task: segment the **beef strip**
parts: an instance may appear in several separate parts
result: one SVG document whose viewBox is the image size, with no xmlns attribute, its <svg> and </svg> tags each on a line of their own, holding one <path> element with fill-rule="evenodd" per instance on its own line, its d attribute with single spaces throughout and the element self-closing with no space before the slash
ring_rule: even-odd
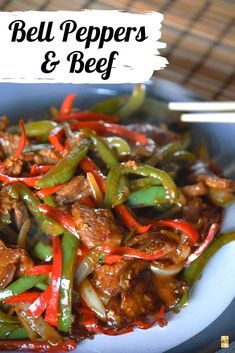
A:
<svg viewBox="0 0 235 353">
<path fill-rule="evenodd" d="M 55 201 L 60 205 L 61 205 L 73 202 L 78 200 L 90 194 L 90 189 L 88 184 L 87 181 L 84 176 L 78 176 L 73 178 L 69 181 L 69 182 L 65 184 L 65 186 L 60 189 L 55 195 Z"/>
<path fill-rule="evenodd" d="M 101 265 L 96 267 L 92 274 L 92 283 L 99 291 L 104 293 L 110 296 L 115 296 L 123 290 L 127 289 L 134 278 L 145 269 L 148 267 L 148 262 L 140 260 L 133 260 L 135 261 L 129 260 L 123 260 L 115 264 L 109 265 Z"/>
<path fill-rule="evenodd" d="M 21 249 L 13 249 L 6 247 L 4 243 L 0 240 L 0 251 L 1 255 L 0 268 L 0 290 L 6 287 L 13 279 L 15 275 L 20 276 L 24 275 L 26 269 L 30 268 L 34 265 L 33 264 L 32 260 L 28 257 L 25 251 Z"/>
<path fill-rule="evenodd" d="M 212 204 L 213 203 L 205 202 L 201 197 L 188 198 L 186 205 L 182 209 L 182 214 L 181 218 L 192 224 L 197 224 L 198 228 L 200 234 L 202 239 L 204 239 L 208 232 L 209 228 L 212 223 L 216 223 L 221 224 L 223 212 L 223 209 Z"/>
<path fill-rule="evenodd" d="M 116 223 L 111 211 L 106 209 L 92 209 L 86 206 L 80 205 L 77 203 L 72 206 L 72 214 L 75 224 L 77 230 L 81 238 L 85 245 L 89 248 L 100 245 L 107 244 L 120 245 L 122 237 L 119 229 Z"/>
<path fill-rule="evenodd" d="M 60 153 L 59 153 L 52 149 L 46 149 L 38 152 L 37 156 L 38 160 L 40 157 L 40 164 L 55 164 L 62 158 Z"/>
<path fill-rule="evenodd" d="M 153 280 L 153 276 L 151 272 L 147 270 L 140 277 L 136 278 L 128 288 L 117 295 L 111 298 L 108 304 L 107 309 L 107 315 L 110 325 L 118 327 L 118 328 L 123 327 L 127 324 L 138 320 L 148 315 L 153 315 L 157 313 L 162 303 L 155 291 Z"/>
<path fill-rule="evenodd" d="M 165 306 L 167 310 L 175 306 L 181 297 L 188 287 L 186 283 L 183 281 L 181 281 L 174 277 L 170 276 L 156 276 L 155 274 L 154 279 L 154 286 L 158 295 L 164 303 Z"/>
<path fill-rule="evenodd" d="M 0 148 L 6 157 L 7 156 L 11 156 L 14 152 L 18 146 L 20 138 L 20 136 L 16 134 L 8 134 L 10 133 L 0 131 Z"/>
</svg>

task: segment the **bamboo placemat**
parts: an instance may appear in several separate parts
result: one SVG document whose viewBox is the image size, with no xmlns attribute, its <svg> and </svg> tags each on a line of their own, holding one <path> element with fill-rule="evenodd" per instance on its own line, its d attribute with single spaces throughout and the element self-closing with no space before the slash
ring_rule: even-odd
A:
<svg viewBox="0 0 235 353">
<path fill-rule="evenodd" d="M 0 0 L 0 10 L 6 11 L 33 10 L 78 10 L 83 8 L 96 9 L 117 9 L 135 12 L 148 11 L 159 11 L 164 13 L 165 17 L 162 40 L 167 43 L 167 49 L 162 50 L 162 54 L 167 57 L 170 63 L 166 69 L 158 74 L 158 77 L 164 78 L 178 83 L 195 91 L 209 98 L 221 100 L 235 100 L 235 2 L 226 0 L 122 0 L 12 0 Z"/>
</svg>

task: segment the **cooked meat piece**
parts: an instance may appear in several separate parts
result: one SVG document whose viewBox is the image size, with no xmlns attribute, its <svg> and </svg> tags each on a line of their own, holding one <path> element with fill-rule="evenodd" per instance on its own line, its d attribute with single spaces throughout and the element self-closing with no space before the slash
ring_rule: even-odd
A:
<svg viewBox="0 0 235 353">
<path fill-rule="evenodd" d="M 38 152 L 38 157 L 42 158 L 41 159 L 41 164 L 56 164 L 61 158 L 61 154 L 52 149 L 46 149 Z"/>
<path fill-rule="evenodd" d="M 150 271 L 146 271 L 144 275 L 134 281 L 130 287 L 126 290 L 121 292 L 121 294 L 111 298 L 108 304 L 107 309 L 107 315 L 110 324 L 119 327 L 128 323 L 138 320 L 147 315 L 155 314 L 159 309 L 161 305 L 161 301 L 157 295 L 154 288 L 153 280 L 153 276 Z"/>
<path fill-rule="evenodd" d="M 166 306 L 167 309 L 170 308 L 174 307 L 177 303 L 186 290 L 187 288 L 187 284 L 183 281 L 178 280 L 174 277 L 162 276 L 154 276 L 154 285 L 157 293 Z"/>
<path fill-rule="evenodd" d="M 0 131 L 0 147 L 3 152 L 4 152 L 5 156 L 11 156 L 14 152 L 18 146 L 20 138 L 20 136 L 15 134 L 8 134 L 10 133 Z"/>
<path fill-rule="evenodd" d="M 20 230 L 22 226 L 28 217 L 28 212 L 27 208 L 23 202 L 21 201 L 19 201 L 13 206 L 14 210 L 14 216 L 17 227 Z"/>
<path fill-rule="evenodd" d="M 12 157 L 7 159 L 7 165 L 5 169 L 4 170 L 4 174 L 8 175 L 13 177 L 20 176 L 21 173 L 23 169 L 23 165 L 24 163 L 23 158 L 19 157 L 17 159 Z"/>
<path fill-rule="evenodd" d="M 10 212 L 13 208 L 16 202 L 16 200 L 15 199 L 11 199 L 8 192 L 8 186 L 5 186 L 1 189 L 0 194 L 0 212 L 5 214 Z"/>
<path fill-rule="evenodd" d="M 78 200 L 90 194 L 90 190 L 87 181 L 84 177 L 85 176 L 79 176 L 72 178 L 68 183 L 67 182 L 63 188 L 58 191 L 55 195 L 55 201 L 60 205 L 61 205 L 73 202 Z"/>
<path fill-rule="evenodd" d="M 7 248 L 1 240 L 0 241 L 0 251 L 1 255 L 0 268 L 0 289 L 2 289 L 6 287 L 12 280 L 14 276 L 16 268 L 16 264 L 18 263 L 20 255 L 19 250 L 15 251 L 12 249 Z"/>
<path fill-rule="evenodd" d="M 176 140 L 180 140 L 180 136 L 171 131 L 169 131 L 165 125 L 161 125 L 160 128 L 150 124 L 140 123 L 141 124 L 135 123 L 137 124 L 131 124 L 127 126 L 132 130 L 140 132 L 146 135 L 148 138 L 153 140 L 159 146 L 161 146 L 169 143 Z"/>
<path fill-rule="evenodd" d="M 124 260 L 112 265 L 103 265 L 97 266 L 93 272 L 92 277 L 92 282 L 94 286 L 102 292 L 111 296 L 117 295 L 122 290 L 127 289 L 134 278 L 139 275 L 142 271 L 148 267 L 148 262 L 140 260 L 133 260 L 135 261 L 130 260 L 124 261 Z"/>
<path fill-rule="evenodd" d="M 27 270 L 33 267 L 34 264 L 32 260 L 27 254 L 25 250 L 21 249 L 18 249 L 14 251 L 18 251 L 20 255 L 18 265 L 17 263 L 17 267 L 15 275 L 16 277 L 20 277 L 24 275 L 26 270 Z"/>
<path fill-rule="evenodd" d="M 0 289 L 2 289 L 6 287 L 13 279 L 15 275 L 20 276 L 24 275 L 25 270 L 32 267 L 33 266 L 33 262 L 28 256 L 24 250 L 20 249 L 13 249 L 6 247 L 4 243 L 0 240 L 0 251 L 1 255 L 0 268 Z"/>
<path fill-rule="evenodd" d="M 120 231 L 110 210 L 104 209 L 92 209 L 86 206 L 82 206 L 77 203 L 72 206 L 72 216 L 73 216 L 76 228 L 82 240 L 87 247 L 91 248 L 95 246 L 106 244 L 110 244 L 119 245 L 122 237 Z"/>
<path fill-rule="evenodd" d="M 207 203 L 201 199 L 203 198 L 195 197 L 187 200 L 187 204 L 183 207 L 182 212 L 182 218 L 192 224 L 197 224 L 200 233 L 203 240 L 206 235 L 207 235 L 209 228 L 212 223 L 221 223 L 222 219 L 223 209 L 216 206 L 207 202 Z"/>
<path fill-rule="evenodd" d="M 152 253 L 153 252 L 157 252 L 161 250 L 165 250 L 167 252 L 165 253 L 170 253 L 174 252 L 175 249 L 176 251 L 177 243 L 172 239 L 170 239 L 163 235 L 158 231 L 153 231 L 139 235 L 137 235 L 130 239 L 126 244 L 126 246 L 133 247 L 143 248 L 145 250 L 144 251 Z"/>
</svg>

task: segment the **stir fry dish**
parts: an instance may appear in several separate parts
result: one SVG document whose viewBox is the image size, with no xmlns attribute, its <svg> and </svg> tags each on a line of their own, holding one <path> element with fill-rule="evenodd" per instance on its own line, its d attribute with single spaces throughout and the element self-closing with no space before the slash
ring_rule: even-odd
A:
<svg viewBox="0 0 235 353">
<path fill-rule="evenodd" d="M 235 232 L 221 234 L 220 229 L 224 207 L 234 201 L 235 182 L 224 177 L 222 172 L 209 158 L 205 144 L 201 144 L 193 154 L 191 150 L 190 135 L 185 126 L 174 124 L 171 131 L 156 119 L 156 125 L 138 122 L 138 112 L 145 102 L 145 86 L 137 85 L 130 96 L 115 97 L 101 102 L 84 112 L 74 107 L 75 95 L 71 94 L 66 97 L 59 109 L 52 107 L 48 120 L 24 122 L 20 119 L 18 125 L 10 126 L 7 116 L 0 119 L 0 185 L 1 201 L 0 228 L 0 350 L 35 352 L 62 352 L 74 350 L 78 342 L 85 338 L 92 338 L 95 334 L 118 335 L 129 333 L 136 328 L 148 329 L 155 325 L 162 327 L 167 324 L 165 313 L 172 311 L 176 313 L 187 305 L 192 289 L 212 255 L 225 244 L 235 240 Z"/>
</svg>

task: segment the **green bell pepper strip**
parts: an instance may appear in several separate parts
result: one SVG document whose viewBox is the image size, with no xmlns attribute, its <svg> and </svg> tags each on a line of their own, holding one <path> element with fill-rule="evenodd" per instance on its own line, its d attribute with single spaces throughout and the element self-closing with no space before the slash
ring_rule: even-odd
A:
<svg viewBox="0 0 235 353">
<path fill-rule="evenodd" d="M 25 126 L 26 135 L 29 137 L 47 136 L 48 137 L 50 133 L 51 130 L 58 126 L 59 125 L 55 122 L 50 120 L 44 120 L 40 121 L 34 121 L 26 123 Z"/>
<path fill-rule="evenodd" d="M 175 141 L 161 147 L 155 152 L 155 154 L 146 160 L 145 163 L 151 166 L 156 166 L 164 162 L 170 158 L 174 152 L 184 149 L 182 147 L 182 146 L 181 142 L 177 141 Z"/>
<path fill-rule="evenodd" d="M 135 164 L 132 166 L 123 165 L 113 168 L 112 172 L 108 175 L 104 203 L 107 207 L 111 207 L 117 202 L 118 198 L 119 186 L 120 177 L 128 174 L 132 174 L 140 176 L 149 177 L 156 179 L 166 190 L 166 198 L 165 196 L 166 202 L 170 203 L 175 202 L 178 196 L 178 191 L 176 185 L 172 179 L 165 171 L 158 169 L 152 167 L 144 164 Z M 117 180 L 119 176 L 119 181 Z"/>
<path fill-rule="evenodd" d="M 146 89 L 144 84 L 137 84 L 133 90 L 131 95 L 128 100 L 115 114 L 118 117 L 122 119 L 128 118 L 130 116 L 136 111 L 140 108 L 144 101 L 146 97 Z"/>
<path fill-rule="evenodd" d="M 24 201 L 32 215 L 34 216 L 42 231 L 49 235 L 58 235 L 63 233 L 64 231 L 63 227 L 61 226 L 52 219 L 50 217 L 46 216 L 41 212 L 40 213 L 39 207 L 41 203 L 39 199 L 37 197 L 25 184 L 20 183 L 16 183 L 9 187 L 8 191 L 10 195 L 14 198 L 19 198 Z"/>
<path fill-rule="evenodd" d="M 126 156 L 131 154 L 131 150 L 130 146 L 127 142 L 127 141 L 122 138 L 114 136 L 109 137 L 103 139 L 107 142 L 107 143 L 109 147 L 115 151 L 119 157 L 121 157 Z"/>
<path fill-rule="evenodd" d="M 70 150 L 66 157 L 61 160 L 53 167 L 35 184 L 36 188 L 43 188 L 52 187 L 61 184 L 65 183 L 71 179 L 75 172 L 79 163 L 86 154 L 88 150 L 89 144 L 89 140 L 81 138 L 77 144 Z"/>
<path fill-rule="evenodd" d="M 129 182 L 130 190 L 135 191 L 139 189 L 156 185 L 156 186 L 161 185 L 161 182 L 152 177 L 147 177 L 145 178 L 140 178 Z"/>
<path fill-rule="evenodd" d="M 74 272 L 74 268 L 76 263 L 77 251 L 79 243 L 79 240 L 70 233 L 69 232 L 65 232 L 62 239 L 62 259 L 63 263 L 62 268 L 62 275 L 60 287 L 60 302 L 59 306 L 60 310 L 60 314 L 58 318 L 58 329 L 63 332 L 68 332 L 71 330 L 72 322 L 72 296 L 73 290 Z"/>
<path fill-rule="evenodd" d="M 4 323 L 5 324 L 15 324 L 19 323 L 19 322 L 18 318 L 10 316 L 5 313 L 1 311 L 0 312 L 0 324 Z"/>
<path fill-rule="evenodd" d="M 48 204 L 47 205 L 55 207 L 56 205 L 55 203 L 52 195 L 48 195 L 43 198 L 44 203 Z"/>
<path fill-rule="evenodd" d="M 173 153 L 169 159 L 170 161 L 179 163 L 180 162 L 185 162 L 190 164 L 194 163 L 197 159 L 195 155 L 190 152 L 181 150 Z"/>
<path fill-rule="evenodd" d="M 183 271 L 181 279 L 187 282 L 189 286 L 189 288 L 184 294 L 177 305 L 174 307 L 174 311 L 177 312 L 183 307 L 187 305 L 192 289 L 195 283 L 200 277 L 204 268 L 212 256 L 221 248 L 225 245 L 232 241 L 235 241 L 235 232 L 228 232 L 221 235 L 213 241 L 211 245 L 199 256 L 199 258 L 194 261 L 187 267 Z"/>
<path fill-rule="evenodd" d="M 116 157 L 114 153 L 108 146 L 105 142 L 103 138 L 99 136 L 92 132 L 90 132 L 90 136 L 92 141 L 92 144 L 97 152 L 99 156 L 106 165 L 109 168 L 113 168 L 118 165 L 118 162 Z"/>
<path fill-rule="evenodd" d="M 4 326 L 0 326 L 0 340 L 15 340 L 28 339 L 29 337 L 29 336 L 25 328 L 24 327 L 20 327 L 16 325 L 2 325 Z"/>
<path fill-rule="evenodd" d="M 51 245 L 47 244 L 45 244 L 41 241 L 39 241 L 35 246 L 33 249 L 32 254 L 35 257 L 43 261 L 48 262 L 52 260 L 53 250 Z"/>
<path fill-rule="evenodd" d="M 166 191 L 164 187 L 160 186 L 152 186 L 147 188 L 141 189 L 130 194 L 127 200 L 127 206 L 134 208 L 148 207 L 155 206 L 158 204 L 164 204 L 167 202 L 166 195 Z"/>
<path fill-rule="evenodd" d="M 11 296 L 19 294 L 32 288 L 38 283 L 43 281 L 47 279 L 47 276 L 45 275 L 41 275 L 37 276 L 25 276 L 18 279 L 2 290 L 0 292 L 0 300 L 2 300 L 11 297 Z"/>
<path fill-rule="evenodd" d="M 106 183 L 106 188 L 105 195 L 103 203 L 105 208 L 110 208 L 114 206 L 114 203 L 118 201 L 119 189 L 120 177 L 121 179 L 122 172 L 121 168 L 117 167 L 110 170 L 107 176 Z"/>
<path fill-rule="evenodd" d="M 105 100 L 98 103 L 90 108 L 88 111 L 95 112 L 103 114 L 112 115 L 110 116 L 115 115 L 116 112 L 120 110 L 123 105 L 127 102 L 128 98 L 129 97 L 123 96 L 118 96 L 120 97 L 115 97 L 109 98 Z"/>
</svg>

